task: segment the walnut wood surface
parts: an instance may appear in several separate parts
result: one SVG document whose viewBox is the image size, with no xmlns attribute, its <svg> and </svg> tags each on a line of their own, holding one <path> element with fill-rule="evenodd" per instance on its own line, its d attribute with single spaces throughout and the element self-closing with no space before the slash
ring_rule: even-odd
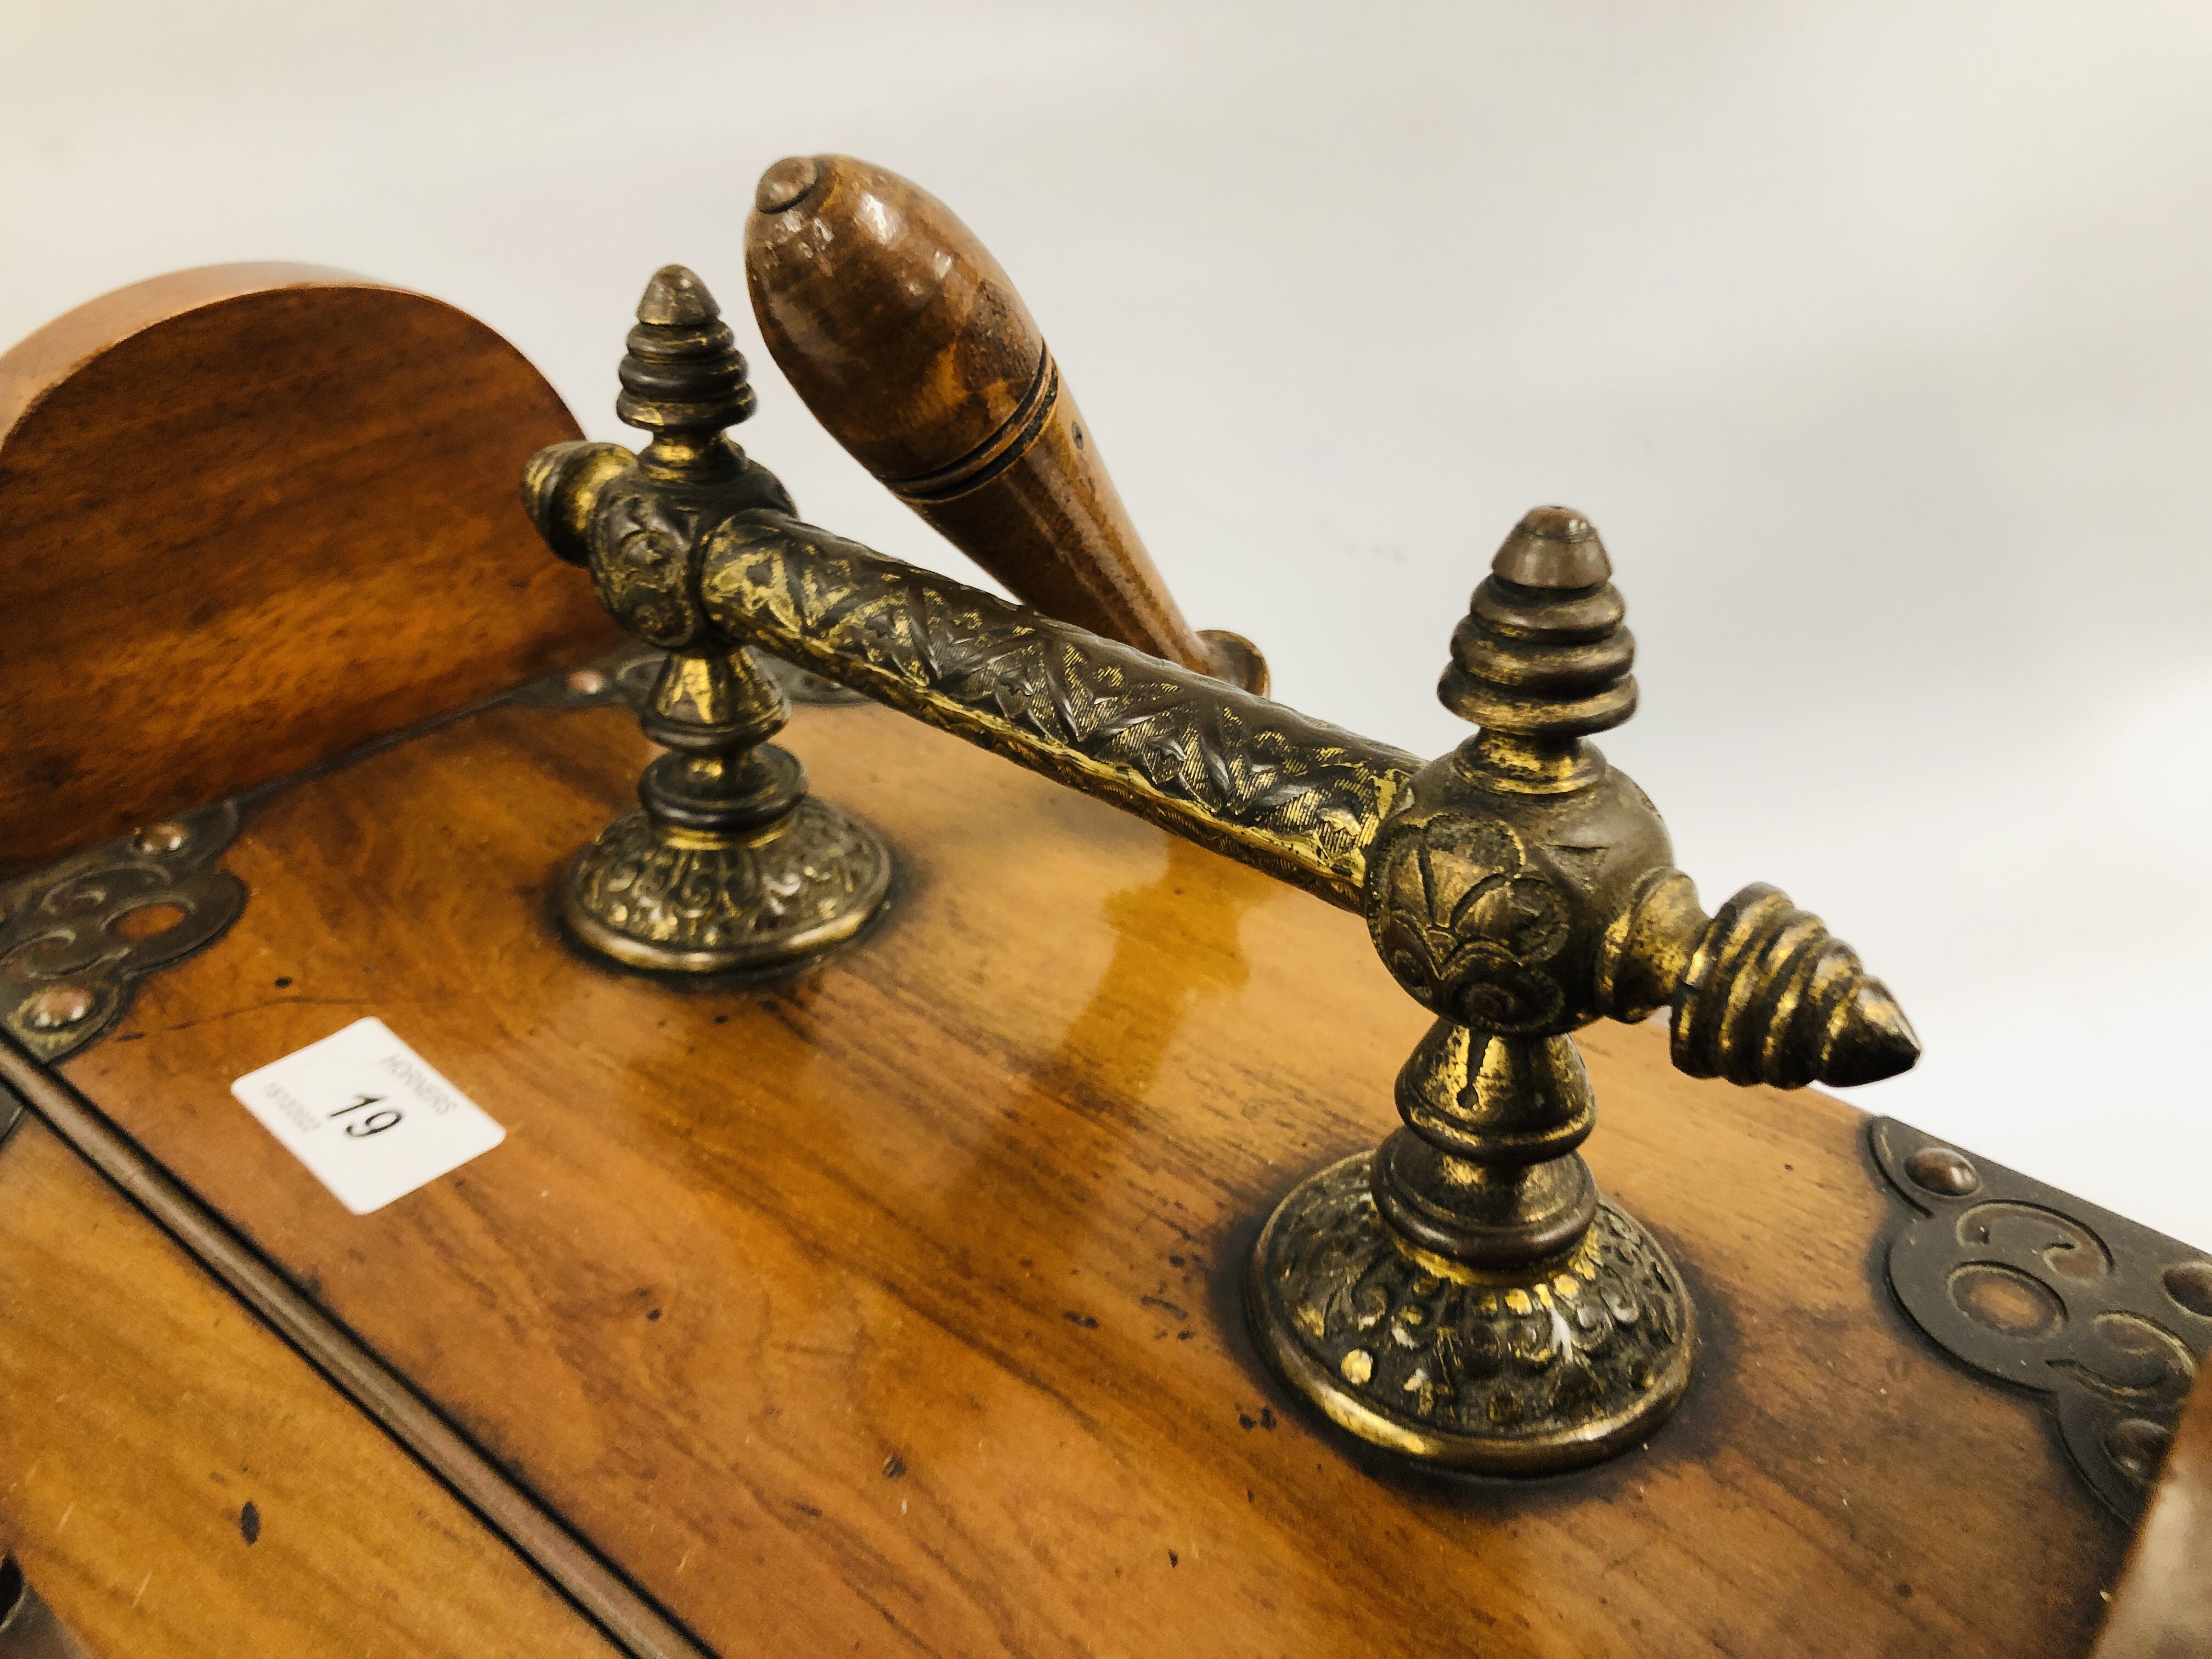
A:
<svg viewBox="0 0 2212 1659">
<path fill-rule="evenodd" d="M 848 156 L 823 155 L 781 161 L 765 173 L 746 228 L 746 274 L 756 316 L 776 364 L 825 428 L 925 520 L 1024 602 L 1060 618 L 1203 672 L 1218 672 L 1212 653 L 1185 621 L 1130 522 L 1089 428 L 1018 293 L 988 249 L 945 204 L 898 174 Z"/>
<path fill-rule="evenodd" d="M 2094 1651 L 2094 1659 L 2177 1659 L 2212 1653 L 2212 1368 L 2201 1370 L 2166 1457 Z"/>
<path fill-rule="evenodd" d="M 173 1179 L 73 1089 L 5 1040 L 0 1040 L 0 1077 L 66 1144 L 178 1243 L 216 1279 L 479 1515 L 635 1659 L 698 1659 L 700 1649 L 566 1528 L 498 1470 L 430 1406 Z"/>
<path fill-rule="evenodd" d="M 65 1063 L 64 1072 L 719 1651 L 991 1653 L 2080 1654 L 2125 1540 L 2068 1469 L 2033 1404 L 1957 1371 L 1901 1321 L 1875 1277 L 1885 1199 L 1849 1107 L 1680 1077 L 1656 1029 L 1592 1028 L 1587 1046 L 1601 1117 L 1588 1153 L 1601 1182 L 1656 1231 L 1698 1293 L 1706 1346 L 1686 1406 L 1646 1449 L 1583 1474 L 1527 1485 L 1448 1480 L 1389 1467 L 1313 1423 L 1265 1375 L 1243 1331 L 1238 1288 L 1257 1226 L 1291 1182 L 1391 1127 L 1390 1079 L 1427 1021 L 1376 963 L 1358 921 L 878 708 L 803 708 L 787 734 L 822 793 L 880 828 L 903 860 L 890 915 L 860 946 L 781 986 L 673 985 L 582 961 L 555 937 L 545 896 L 558 863 L 626 805 L 647 750 L 627 713 L 496 707 L 297 785 L 258 806 L 227 862 L 252 890 L 243 919 L 210 951 L 147 982 L 123 1031 Z M 374 1012 L 508 1128 L 497 1150 L 372 1216 L 351 1218 L 228 1096 L 231 1079 Z"/>
<path fill-rule="evenodd" d="M 174 273 L 106 295 L 57 320 L 0 357 L 1 661 L 8 665 L 0 763 L 0 874 L 33 866 L 154 818 L 283 776 L 550 669 L 613 636 L 590 592 L 548 561 L 515 496 L 520 463 L 538 446 L 578 435 L 559 398 L 511 345 L 442 302 L 337 271 L 297 265 L 235 265 Z M 436 606 L 411 603 L 432 582 L 448 596 Z"/>
<path fill-rule="evenodd" d="M 533 1571 L 35 1120 L 25 1122 L 0 1152 L 0 1533 L 56 1617 L 95 1655 L 161 1659 L 248 1655 L 539 1659 L 611 1659 L 614 1650 Z"/>
</svg>

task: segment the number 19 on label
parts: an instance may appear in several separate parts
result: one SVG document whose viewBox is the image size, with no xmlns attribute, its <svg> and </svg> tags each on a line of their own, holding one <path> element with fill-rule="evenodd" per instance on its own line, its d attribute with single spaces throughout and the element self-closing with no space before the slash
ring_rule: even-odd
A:
<svg viewBox="0 0 2212 1659">
<path fill-rule="evenodd" d="M 364 1138 L 376 1134 L 396 1126 L 402 1121 L 403 1114 L 399 1109 L 387 1106 L 368 1113 L 367 1117 L 356 1118 L 345 1127 L 345 1134 L 354 1138 Z M 335 1120 L 380 1105 L 386 1097 L 359 1093 L 351 1103 L 327 1115 L 330 1120 Z"/>
</svg>

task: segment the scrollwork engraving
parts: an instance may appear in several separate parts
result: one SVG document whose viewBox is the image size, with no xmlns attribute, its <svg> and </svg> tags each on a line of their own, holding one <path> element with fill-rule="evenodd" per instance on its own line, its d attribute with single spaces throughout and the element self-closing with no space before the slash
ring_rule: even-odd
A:
<svg viewBox="0 0 2212 1659">
<path fill-rule="evenodd" d="M 229 927 L 243 908 L 246 889 L 236 876 L 210 866 L 235 834 L 240 817 L 234 804 L 224 803 L 155 824 L 0 887 L 0 1021 L 36 1058 L 51 1063 L 80 1048 L 109 1029 L 127 1006 L 137 979 L 210 944 Z"/>
<path fill-rule="evenodd" d="M 708 613 L 720 627 L 1064 782 L 1069 782 L 1350 908 L 1358 908 L 1367 848 L 1419 762 L 1413 757 L 1011 605 L 939 580 L 781 514 L 754 513 L 732 517 L 708 534 L 702 591 Z"/>
<path fill-rule="evenodd" d="M 627 940 L 653 947 L 654 958 L 641 958 L 641 965 L 663 965 L 671 952 L 693 955 L 732 969 L 787 957 L 819 935 L 824 945 L 848 933 L 874 907 L 890 878 L 889 861 L 880 842 L 841 812 L 806 796 L 775 832 L 754 841 L 732 840 L 719 844 L 689 844 L 659 835 L 643 812 L 618 820 L 579 855 L 566 876 L 568 913 L 595 927 L 592 938 L 603 950 Z"/>
<path fill-rule="evenodd" d="M 689 590 L 690 553 L 697 520 L 672 505 L 663 492 L 635 475 L 626 475 L 605 488 L 599 509 L 600 526 L 592 539 L 593 577 L 603 605 L 634 637 L 665 650 L 693 644 L 705 629 Z"/>
<path fill-rule="evenodd" d="M 1370 1189 L 1372 1158 L 1362 1157 L 1336 1165 L 1298 1188 L 1270 1224 L 1259 1267 L 1261 1289 L 1285 1315 L 1283 1324 L 1312 1364 L 1370 1410 L 1421 1432 L 1496 1443 L 1569 1440 L 1631 1415 L 1655 1389 L 1677 1386 L 1689 1360 L 1690 1311 L 1672 1265 L 1641 1225 L 1608 1203 L 1566 1261 L 1521 1284 L 1467 1283 L 1431 1271 L 1401 1249 L 1379 1219 Z"/>
<path fill-rule="evenodd" d="M 600 485 L 588 540 L 594 582 L 603 605 L 635 638 L 665 650 L 701 648 L 714 641 L 716 630 L 702 610 L 696 584 L 702 537 L 730 514 L 759 507 L 787 514 L 793 504 L 779 481 L 725 440 L 720 440 L 698 477 L 677 479 L 639 469 L 618 473 Z"/>
<path fill-rule="evenodd" d="M 1389 825 L 1371 856 L 1370 926 L 1377 951 L 1402 987 L 1425 1007 L 1475 1029 L 1517 1035 L 1543 1031 L 1558 1022 L 1566 1000 L 1559 981 L 1547 968 L 1571 937 L 1567 901 L 1550 878 L 1529 868 L 1521 837 L 1508 823 L 1444 812 Z"/>
<path fill-rule="evenodd" d="M 2186 1291 L 2197 1275 L 2212 1276 L 2202 1252 L 1989 1161 L 1961 1153 L 1895 1120 L 1880 1119 L 1869 1127 L 1870 1146 L 1900 1202 L 1886 1249 L 1887 1279 L 1899 1304 L 1932 1341 L 1965 1364 L 1997 1379 L 2045 1395 L 2063 1443 L 2087 1486 L 2124 1519 L 2138 1513 L 2198 1367 L 2212 1347 L 2212 1303 L 2193 1307 Z"/>
</svg>

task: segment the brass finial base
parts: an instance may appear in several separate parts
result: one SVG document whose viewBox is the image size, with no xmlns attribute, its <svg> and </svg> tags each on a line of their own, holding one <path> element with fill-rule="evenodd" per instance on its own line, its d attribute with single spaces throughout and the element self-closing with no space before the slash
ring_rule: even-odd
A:
<svg viewBox="0 0 2212 1659">
<path fill-rule="evenodd" d="M 574 858 L 559 879 L 559 908 L 568 930 L 583 945 L 629 966 L 689 975 L 791 967 L 857 934 L 887 896 L 892 858 L 873 832 L 836 808 L 811 798 L 798 759 L 767 741 L 787 723 L 791 706 L 777 679 L 740 643 L 719 636 L 700 612 L 684 549 L 720 516 L 751 509 L 795 510 L 781 486 L 721 434 L 755 407 L 744 359 L 711 295 L 691 270 L 672 264 L 656 272 L 640 302 L 622 365 L 618 416 L 654 435 L 635 459 L 611 446 L 557 445 L 534 455 L 525 475 L 525 500 L 555 550 L 590 562 L 603 599 L 635 635 L 669 650 L 640 716 L 645 735 L 671 751 L 647 767 L 638 788 L 642 810 L 618 820 Z"/>
<path fill-rule="evenodd" d="M 1571 1032 L 1610 1011 L 1640 1018 L 1667 995 L 1644 961 L 1656 936 L 1684 962 L 1694 912 L 1686 885 L 1652 878 L 1671 866 L 1671 848 L 1651 804 L 1583 740 L 1633 713 L 1632 644 L 1607 553 L 1586 519 L 1547 507 L 1528 514 L 1500 549 L 1455 635 L 1440 696 L 1482 728 L 1457 750 L 1418 772 L 1368 850 L 1364 898 L 1371 939 L 1395 978 L 1438 1019 L 1400 1072 L 1395 1094 L 1403 1127 L 1374 1152 L 1333 1165 L 1291 1192 L 1263 1230 L 1247 1282 L 1250 1316 L 1261 1346 L 1287 1381 L 1354 1436 L 1428 1464 L 1494 1474 L 1543 1474 L 1600 1461 L 1648 1437 L 1683 1398 L 1696 1360 L 1695 1309 L 1666 1252 L 1641 1224 L 1601 1197 L 1577 1150 L 1596 1122 L 1596 1101 Z"/>
<path fill-rule="evenodd" d="M 559 888 L 562 917 L 582 944 L 631 967 L 690 974 L 767 969 L 797 963 L 855 935 L 887 896 L 891 857 L 872 830 L 836 809 L 809 795 L 781 820 L 746 836 L 663 830 L 641 811 L 617 820 L 574 859 Z"/>
<path fill-rule="evenodd" d="M 808 794 L 804 769 L 790 752 L 762 739 L 785 722 L 789 705 L 746 650 L 702 654 L 673 653 L 665 661 L 641 720 L 647 734 L 672 750 L 647 767 L 638 789 L 642 810 L 617 820 L 571 861 L 559 884 L 561 915 L 584 945 L 633 967 L 690 974 L 768 969 L 799 963 L 856 934 L 886 897 L 893 860 L 876 834 L 840 810 Z"/>
<path fill-rule="evenodd" d="M 1270 1218 L 1255 1249 L 1247 1285 L 1249 1315 L 1264 1353 L 1284 1379 L 1343 1429 L 1373 1444 L 1434 1466 L 1491 1474 L 1533 1476 L 1599 1462 L 1649 1437 L 1680 1403 L 1692 1371 L 1696 1344 L 1694 1306 L 1671 1261 L 1644 1225 L 1608 1201 L 1565 1259 L 1516 1272 L 1479 1273 L 1407 1245 L 1384 1223 L 1371 1193 L 1374 1153 L 1359 1154 L 1322 1170 L 1296 1188 Z"/>
</svg>

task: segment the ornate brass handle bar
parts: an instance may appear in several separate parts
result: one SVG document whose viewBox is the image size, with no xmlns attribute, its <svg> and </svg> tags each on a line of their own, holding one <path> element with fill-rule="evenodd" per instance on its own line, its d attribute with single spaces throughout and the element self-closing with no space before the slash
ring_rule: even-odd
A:
<svg viewBox="0 0 2212 1659">
<path fill-rule="evenodd" d="M 783 514 L 756 510 L 727 519 L 703 536 L 697 555 L 702 608 L 713 625 L 890 706 L 1347 908 L 1361 909 L 1368 848 L 1423 763 L 1415 757 L 1203 675 L 901 562 Z"/>
<path fill-rule="evenodd" d="M 1459 749 L 1429 763 L 801 523 L 775 480 L 694 418 L 679 449 L 661 433 L 641 457 L 606 444 L 556 445 L 529 463 L 524 496 L 555 550 L 592 568 L 604 602 L 639 637 L 676 649 L 648 730 L 685 738 L 684 713 L 760 679 L 744 641 L 1364 915 L 1386 967 L 1437 1020 L 1396 1079 L 1401 1127 L 1377 1149 L 1316 1174 L 1286 1197 L 1260 1237 L 1247 1291 L 1261 1346 L 1288 1381 L 1351 1432 L 1420 1460 L 1498 1473 L 1537 1473 L 1600 1459 L 1650 1434 L 1687 1387 L 1697 1344 L 1693 1304 L 1656 1238 L 1601 1195 L 1577 1149 L 1595 1126 L 1595 1097 L 1571 1033 L 1603 1017 L 1633 1022 L 1671 1006 L 1674 1064 L 1692 1075 L 1783 1086 L 1869 1082 L 1911 1066 L 1918 1045 L 1895 1001 L 1819 920 L 1757 884 L 1706 916 L 1649 799 L 1586 740 L 1634 714 L 1633 646 L 1606 551 L 1589 523 L 1565 508 L 1536 508 L 1506 539 L 1455 631 L 1439 696 L 1479 728 Z M 805 805 L 795 763 L 765 744 L 771 711 L 718 720 L 712 770 L 643 793 L 656 836 L 679 851 L 702 833 L 732 848 L 781 844 Z M 822 891 L 859 890 L 834 847 L 797 866 Z M 702 831 L 678 809 L 720 791 L 736 805 Z M 724 878 L 713 902 L 734 914 L 775 904 Z M 726 362 L 700 357 L 722 410 L 739 405 Z M 595 869 L 616 826 L 578 864 Z"/>
</svg>

